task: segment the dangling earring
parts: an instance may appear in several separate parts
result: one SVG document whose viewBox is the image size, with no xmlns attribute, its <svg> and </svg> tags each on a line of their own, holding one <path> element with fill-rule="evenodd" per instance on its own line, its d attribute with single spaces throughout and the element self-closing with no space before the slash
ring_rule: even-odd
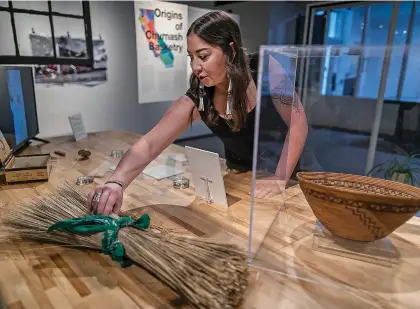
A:
<svg viewBox="0 0 420 309">
<path fill-rule="evenodd" d="M 230 106 L 232 104 L 231 100 L 232 102 L 232 88 L 231 90 L 232 86 L 231 81 L 230 79 L 229 84 L 228 93 L 228 97 L 226 111 L 226 115 L 231 115 L 231 111 Z"/>
<path fill-rule="evenodd" d="M 204 111 L 204 94 L 205 96 L 204 85 L 201 83 L 200 82 L 199 89 L 199 105 L 198 110 L 200 111 Z"/>
</svg>

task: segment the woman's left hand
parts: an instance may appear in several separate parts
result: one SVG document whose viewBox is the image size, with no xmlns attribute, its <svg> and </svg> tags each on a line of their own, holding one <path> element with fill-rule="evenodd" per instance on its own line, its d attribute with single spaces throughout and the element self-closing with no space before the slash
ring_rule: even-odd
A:
<svg viewBox="0 0 420 309">
<path fill-rule="evenodd" d="M 285 191 L 286 182 L 285 180 L 281 180 L 279 177 L 275 176 L 269 176 L 271 177 L 267 177 L 260 179 L 256 180 L 255 192 L 254 196 L 257 198 L 270 198 L 280 194 Z"/>
</svg>

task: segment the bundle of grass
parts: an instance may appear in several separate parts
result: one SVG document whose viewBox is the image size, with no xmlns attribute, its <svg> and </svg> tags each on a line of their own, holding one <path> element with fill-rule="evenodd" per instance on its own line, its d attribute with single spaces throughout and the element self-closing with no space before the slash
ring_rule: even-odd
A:
<svg viewBox="0 0 420 309">
<path fill-rule="evenodd" d="M 56 194 L 35 198 L 29 202 L 3 209 L 1 223 L 9 241 L 32 241 L 65 245 L 98 250 L 110 255 L 124 266 L 129 262 L 137 264 L 147 270 L 196 308 L 227 309 L 237 307 L 241 301 L 247 287 L 248 277 L 247 257 L 245 252 L 233 245 L 220 243 L 204 239 L 183 237 L 149 231 L 150 219 L 146 213 L 139 218 L 125 217 L 113 217 L 94 215 L 86 208 L 86 195 L 79 189 L 68 184 L 58 186 Z"/>
</svg>

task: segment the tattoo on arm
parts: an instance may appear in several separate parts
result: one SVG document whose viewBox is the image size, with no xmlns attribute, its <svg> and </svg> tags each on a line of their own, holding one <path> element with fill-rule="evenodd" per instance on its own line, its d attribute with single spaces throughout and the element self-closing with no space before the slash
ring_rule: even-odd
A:
<svg viewBox="0 0 420 309">
<path fill-rule="evenodd" d="M 293 106 L 296 112 L 301 112 L 302 108 L 299 103 L 299 100 L 295 91 L 292 83 L 286 78 L 284 78 L 277 86 L 273 88 L 271 92 L 271 96 L 273 100 L 275 105 L 277 104 L 281 104 L 291 106 Z"/>
</svg>

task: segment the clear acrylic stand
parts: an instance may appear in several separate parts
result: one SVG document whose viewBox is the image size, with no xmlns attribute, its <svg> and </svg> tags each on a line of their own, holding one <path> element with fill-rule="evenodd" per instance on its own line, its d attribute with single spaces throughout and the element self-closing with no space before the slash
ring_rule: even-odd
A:
<svg viewBox="0 0 420 309">
<path fill-rule="evenodd" d="M 331 233 L 318 220 L 315 226 L 312 249 L 316 251 L 332 254 L 348 258 L 367 262 L 393 268 L 398 262 L 398 258 L 396 249 L 388 238 L 385 238 L 370 242 L 355 241 L 342 238 Z"/>
<path fill-rule="evenodd" d="M 199 177 L 205 182 L 206 188 L 206 192 L 205 196 L 201 198 L 201 202 L 202 201 L 205 203 L 209 204 L 213 203 L 213 199 L 211 195 L 209 184 L 210 183 L 212 183 L 212 179 L 209 178 L 204 176 Z"/>
</svg>

